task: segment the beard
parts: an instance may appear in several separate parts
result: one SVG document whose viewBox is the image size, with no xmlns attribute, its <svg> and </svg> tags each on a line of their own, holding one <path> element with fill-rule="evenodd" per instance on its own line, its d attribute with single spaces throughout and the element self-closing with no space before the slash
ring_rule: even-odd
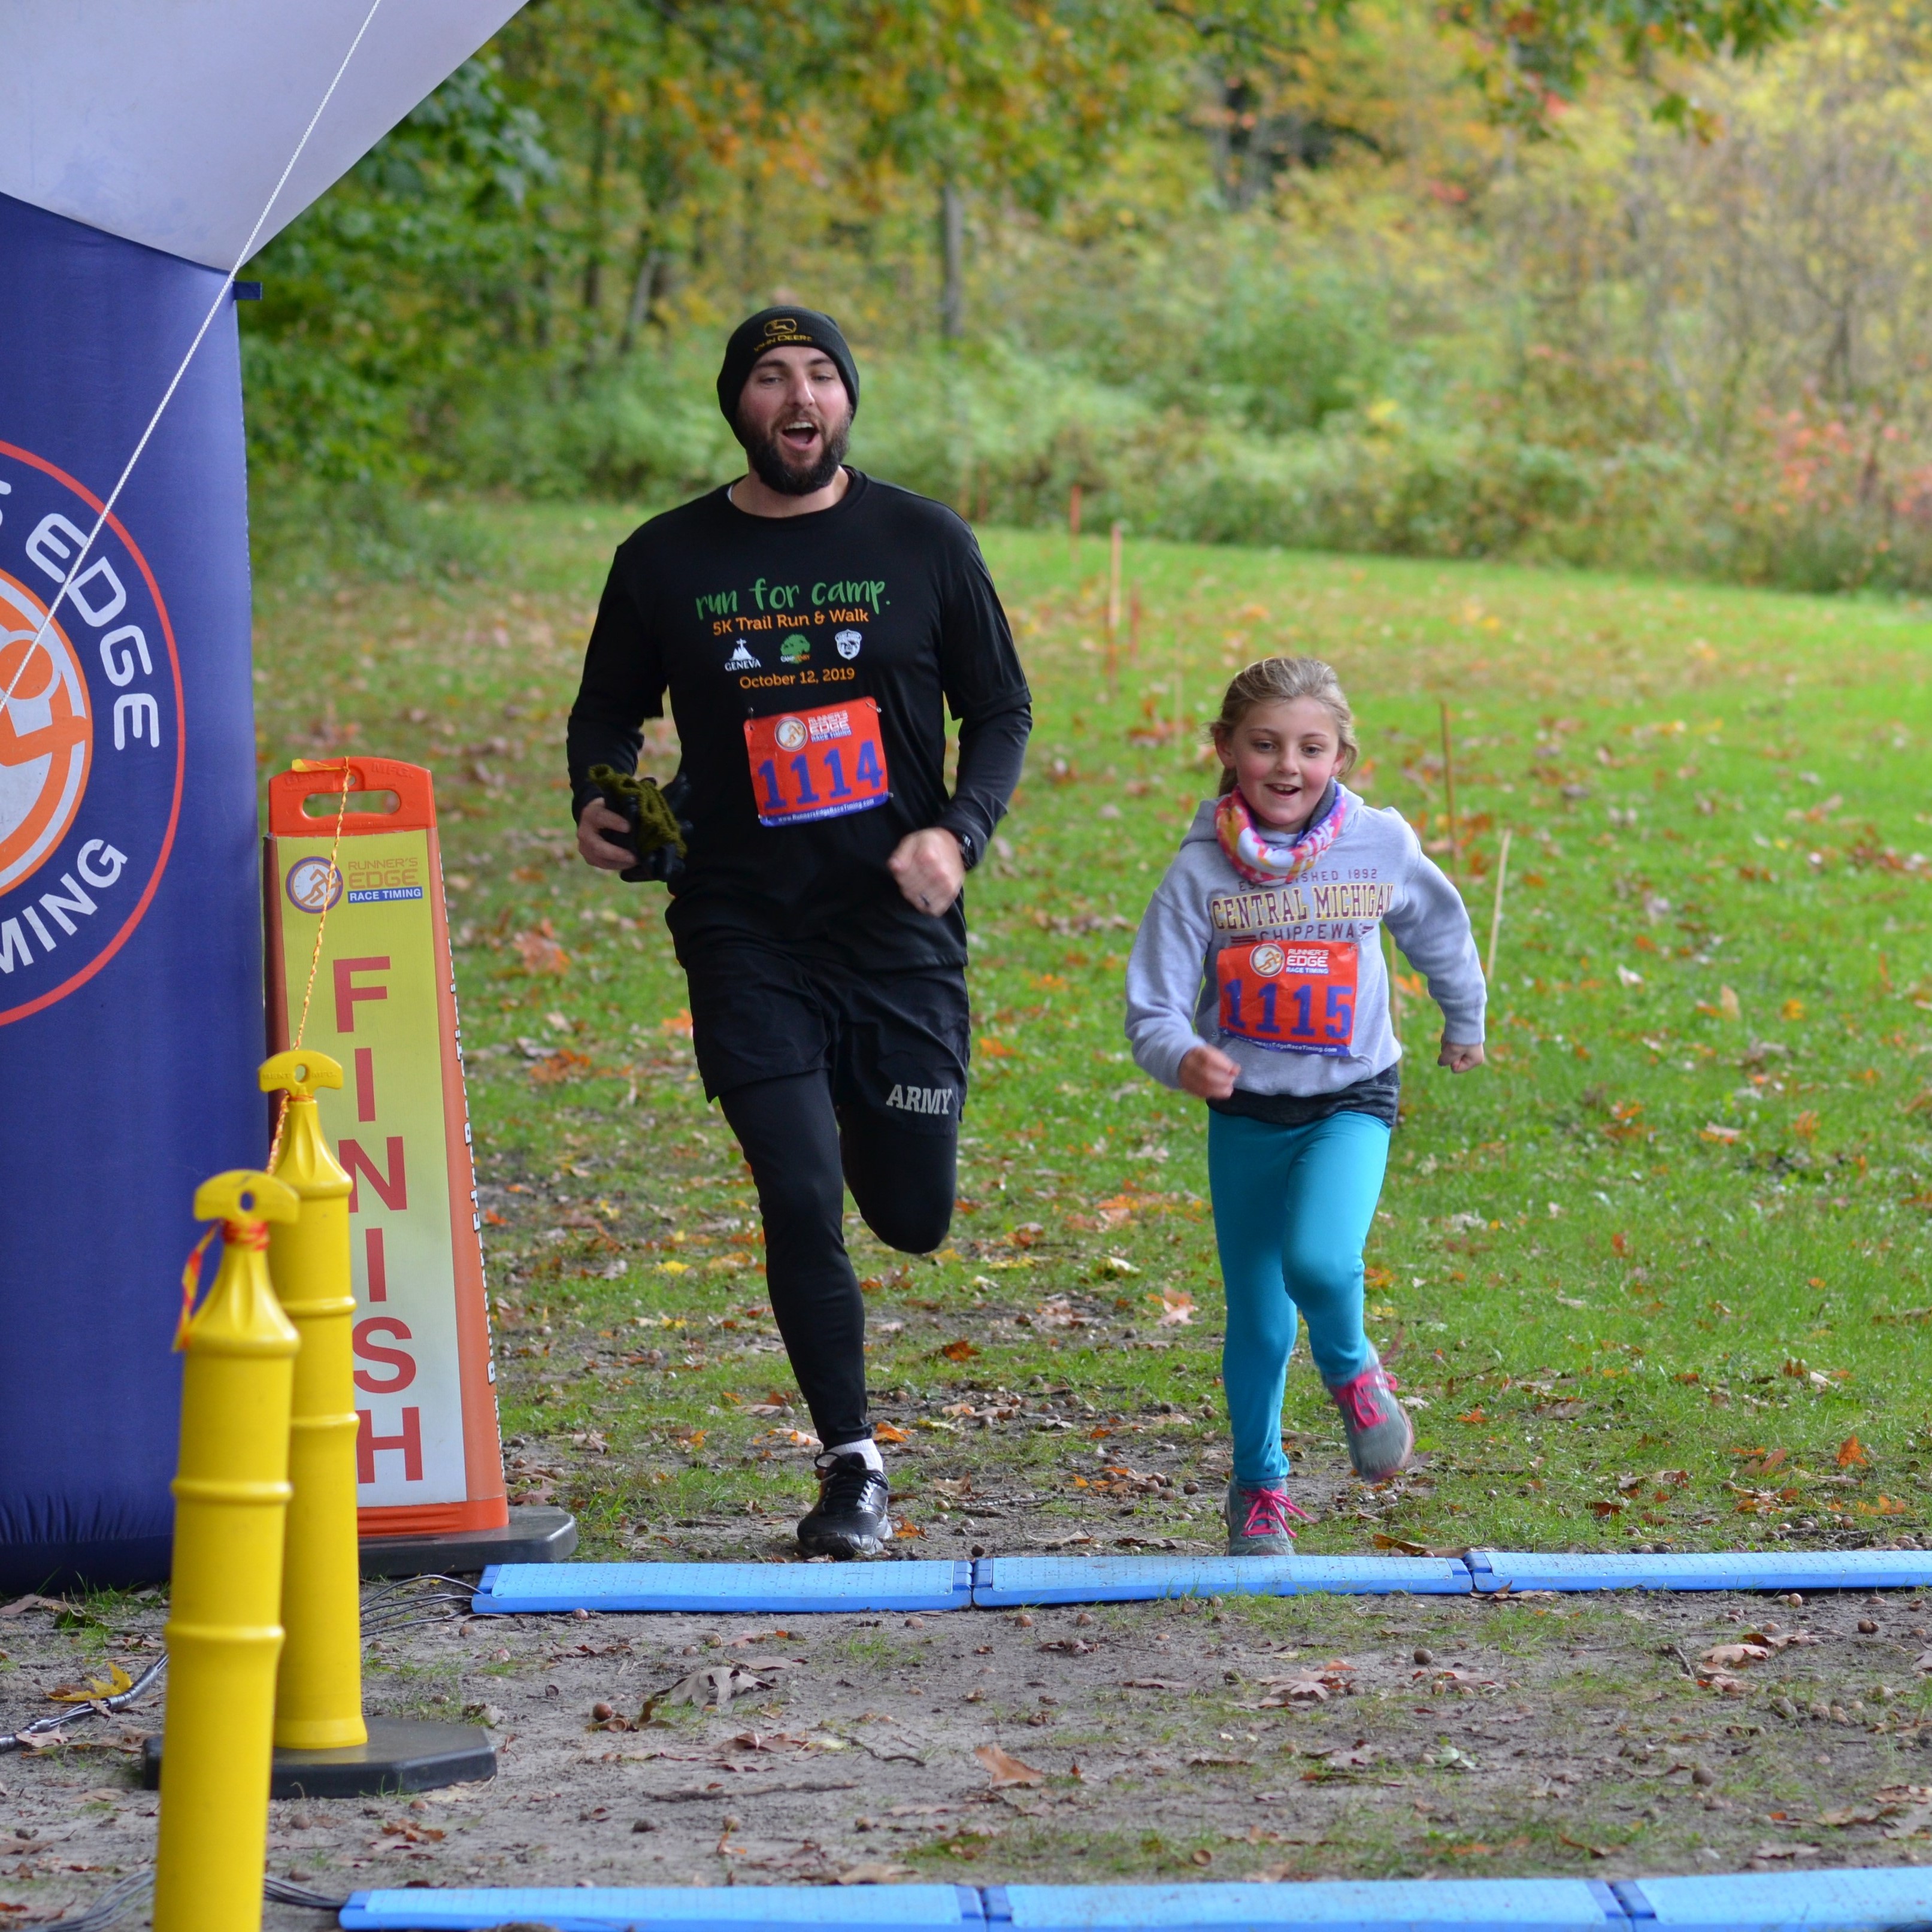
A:
<svg viewBox="0 0 1932 1932">
<path fill-rule="evenodd" d="M 740 428 L 737 434 L 752 468 L 766 486 L 778 494 L 794 496 L 806 496 L 826 488 L 838 474 L 849 447 L 850 415 L 836 427 L 821 424 L 822 442 L 819 454 L 808 466 L 800 467 L 790 457 L 776 428 L 768 435 L 760 436 Z"/>
</svg>

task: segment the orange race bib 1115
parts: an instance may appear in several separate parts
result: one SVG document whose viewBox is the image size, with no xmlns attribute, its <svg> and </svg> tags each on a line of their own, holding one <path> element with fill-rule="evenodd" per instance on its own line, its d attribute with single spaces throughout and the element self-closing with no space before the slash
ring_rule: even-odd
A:
<svg viewBox="0 0 1932 1932">
<path fill-rule="evenodd" d="M 891 795 L 877 701 L 861 697 L 815 709 L 747 719 L 744 727 L 755 804 L 760 823 L 766 826 L 801 824 L 867 810 L 885 803 Z"/>
<path fill-rule="evenodd" d="M 1216 958 L 1220 1029 L 1223 1034 L 1273 1050 L 1342 1055 L 1350 1052 L 1358 992 L 1358 950 L 1352 942 L 1263 942 L 1224 948 Z"/>
</svg>

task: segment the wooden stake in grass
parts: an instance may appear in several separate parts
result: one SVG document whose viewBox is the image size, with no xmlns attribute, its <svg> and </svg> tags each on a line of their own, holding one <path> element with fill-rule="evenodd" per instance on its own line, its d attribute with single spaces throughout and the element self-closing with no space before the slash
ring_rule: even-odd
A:
<svg viewBox="0 0 1932 1932">
<path fill-rule="evenodd" d="M 1506 827 L 1502 836 L 1485 968 L 1486 979 L 1493 980 L 1500 926 L 1502 919 L 1512 832 Z"/>
<path fill-rule="evenodd" d="M 1069 502 L 1068 524 L 1070 541 L 1070 558 L 1077 570 L 1078 546 L 1082 523 L 1082 486 L 1077 480 L 1070 487 Z"/>
<path fill-rule="evenodd" d="M 1184 666 L 1182 640 L 1178 633 L 1175 640 L 1174 704 L 1174 729 L 1183 764 L 1187 761 L 1189 752 L 1184 711 Z"/>
<path fill-rule="evenodd" d="M 1122 625 L 1122 578 L 1124 554 L 1124 524 L 1117 520 L 1112 524 L 1110 532 L 1109 574 L 1106 621 L 1109 650 L 1113 648 Z"/>
<path fill-rule="evenodd" d="M 1132 591 L 1130 606 L 1129 649 L 1130 662 L 1138 665 L 1140 634 L 1142 614 L 1142 605 L 1140 590 L 1137 585 Z"/>
<path fill-rule="evenodd" d="M 1450 710 L 1446 701 L 1442 701 L 1439 706 L 1445 800 L 1450 845 L 1450 870 L 1454 872 L 1460 861 L 1460 836 L 1455 796 L 1452 736 Z"/>
</svg>

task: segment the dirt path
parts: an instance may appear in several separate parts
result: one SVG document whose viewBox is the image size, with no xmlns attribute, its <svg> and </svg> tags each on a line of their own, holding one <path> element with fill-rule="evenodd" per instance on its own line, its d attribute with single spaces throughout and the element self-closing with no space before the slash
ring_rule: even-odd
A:
<svg viewBox="0 0 1932 1932">
<path fill-rule="evenodd" d="M 1876 1599 L 1620 1597 L 1486 1602 L 1434 1598 L 1240 1600 L 1005 1612 L 750 1619 L 630 1616 L 472 1618 L 377 1640 L 369 1646 L 369 1707 L 394 1714 L 482 1717 L 501 1752 L 496 1780 L 410 1799 L 274 1805 L 269 1869 L 328 1892 L 386 1885 L 759 1884 L 945 1879 L 980 1882 L 1574 1873 L 1602 1877 L 1794 1864 L 1892 1864 L 1932 1861 L 1932 1730 L 1918 1678 L 1932 1599 L 1898 1592 Z M 77 1727 L 72 1747 L 0 1760 L 0 1901 L 9 1924 L 93 1896 L 152 1852 L 156 1800 L 136 1789 L 136 1753 L 159 1707 L 131 1724 Z M 136 1668 L 163 1614 L 152 1603 L 108 1632 L 34 1610 L 2 1627 L 9 1718 L 40 1714 L 44 1691 L 110 1654 Z M 680 1681 L 728 1666 L 740 1688 L 723 1712 L 666 1697 Z M 1762 1660 L 1705 1661 L 1756 1632 Z M 318 1926 L 317 1915 L 272 1907 L 271 1927 Z M 1735 1679 L 1735 1691 L 1700 1687 L 1697 1671 Z"/>
</svg>

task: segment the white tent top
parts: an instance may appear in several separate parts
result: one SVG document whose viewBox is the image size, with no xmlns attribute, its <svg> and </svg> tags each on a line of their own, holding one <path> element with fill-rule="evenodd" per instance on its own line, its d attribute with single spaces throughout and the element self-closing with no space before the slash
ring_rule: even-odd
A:
<svg viewBox="0 0 1932 1932">
<path fill-rule="evenodd" d="M 6 0 L 0 32 L 0 192 L 105 231 L 225 271 L 232 266 L 369 9 L 369 0 Z M 384 0 L 256 243 L 260 247 L 321 194 L 502 25 L 523 0 Z"/>
</svg>

